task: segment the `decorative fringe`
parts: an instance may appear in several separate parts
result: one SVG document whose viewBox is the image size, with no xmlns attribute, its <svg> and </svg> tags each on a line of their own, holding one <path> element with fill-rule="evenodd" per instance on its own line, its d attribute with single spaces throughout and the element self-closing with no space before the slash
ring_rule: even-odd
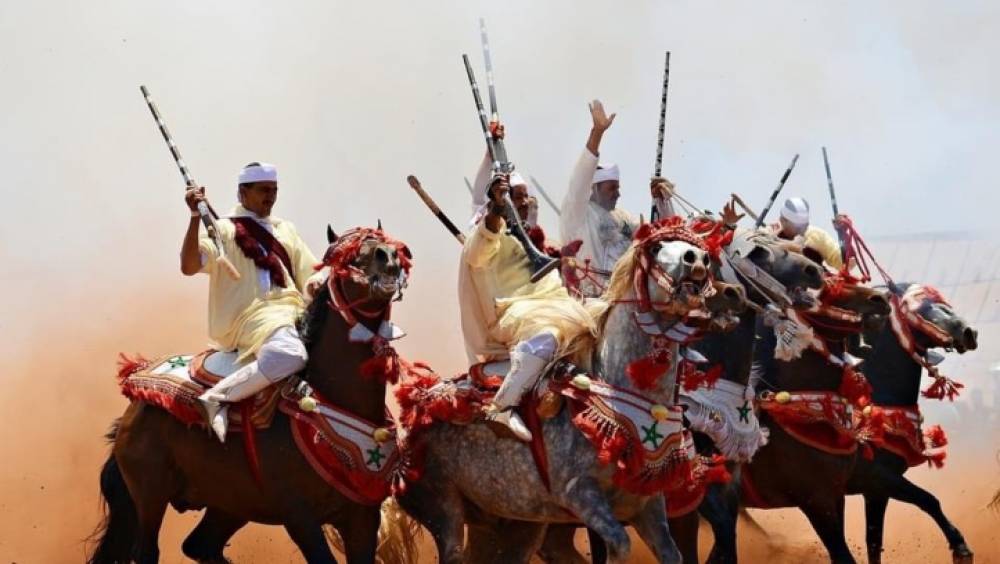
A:
<svg viewBox="0 0 1000 564">
<path fill-rule="evenodd" d="M 944 461 L 946 458 L 947 453 L 943 451 L 942 452 L 932 453 L 925 453 L 925 456 L 927 459 L 928 466 L 932 467 L 936 469 L 941 469 L 944 465 Z"/>
</svg>

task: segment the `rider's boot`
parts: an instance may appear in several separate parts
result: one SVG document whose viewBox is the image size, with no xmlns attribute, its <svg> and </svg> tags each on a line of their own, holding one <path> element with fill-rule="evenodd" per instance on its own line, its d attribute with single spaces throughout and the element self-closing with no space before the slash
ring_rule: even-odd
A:
<svg viewBox="0 0 1000 564">
<path fill-rule="evenodd" d="M 236 402 L 252 396 L 272 384 L 259 370 L 258 363 L 255 361 L 242 367 L 220 381 L 214 386 L 205 392 L 198 398 L 204 407 L 209 425 L 216 434 L 221 442 L 225 442 L 228 423 L 228 403 Z"/>
<path fill-rule="evenodd" d="M 510 369 L 492 402 L 492 410 L 487 414 L 486 418 L 491 421 L 503 424 L 519 439 L 526 442 L 531 441 L 532 435 L 523 421 L 514 409 L 518 404 L 525 392 L 535 385 L 549 361 L 548 359 L 539 357 L 515 348 L 511 355 L 511 364 Z"/>
</svg>

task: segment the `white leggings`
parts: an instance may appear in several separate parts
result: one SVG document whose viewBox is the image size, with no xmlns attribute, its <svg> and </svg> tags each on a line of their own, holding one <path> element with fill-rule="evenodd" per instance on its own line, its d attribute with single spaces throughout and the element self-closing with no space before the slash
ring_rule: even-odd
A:
<svg viewBox="0 0 1000 564">
<path fill-rule="evenodd" d="M 290 326 L 284 326 L 274 331 L 267 339 L 256 354 L 256 360 L 260 373 L 273 383 L 288 377 L 302 370 L 306 365 L 308 357 L 305 347 L 296 329 Z"/>
<path fill-rule="evenodd" d="M 544 331 L 517 343 L 514 348 L 514 351 L 529 354 L 542 359 L 551 361 L 557 349 L 558 342 L 554 334 L 548 331 Z"/>
</svg>

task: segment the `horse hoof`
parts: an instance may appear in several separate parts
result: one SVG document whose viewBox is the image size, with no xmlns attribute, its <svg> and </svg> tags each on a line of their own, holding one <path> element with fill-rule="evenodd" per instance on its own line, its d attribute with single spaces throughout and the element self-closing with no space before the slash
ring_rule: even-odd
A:
<svg viewBox="0 0 1000 564">
<path fill-rule="evenodd" d="M 970 548 L 964 543 L 960 544 L 952 549 L 953 559 L 953 564 L 974 564 L 974 555 Z"/>
</svg>

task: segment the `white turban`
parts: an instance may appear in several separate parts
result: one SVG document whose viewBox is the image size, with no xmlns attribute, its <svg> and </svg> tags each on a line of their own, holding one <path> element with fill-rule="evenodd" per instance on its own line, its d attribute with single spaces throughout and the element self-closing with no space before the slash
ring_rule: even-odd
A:
<svg viewBox="0 0 1000 564">
<path fill-rule="evenodd" d="M 806 200 L 798 197 L 794 197 L 786 200 L 780 212 L 780 216 L 793 225 L 800 228 L 808 227 L 809 221 L 809 206 Z"/>
<path fill-rule="evenodd" d="M 528 186 L 530 191 L 530 187 L 528 184 L 520 174 L 516 172 L 512 172 L 509 177 L 509 186 L 514 187 L 514 186 L 523 185 Z"/>
<path fill-rule="evenodd" d="M 239 184 L 270 181 L 277 182 L 277 171 L 274 165 L 266 163 L 259 163 L 259 164 L 242 169 L 239 175 Z"/>
<path fill-rule="evenodd" d="M 598 164 L 598 168 L 595 172 L 592 183 L 595 184 L 605 181 L 613 180 L 616 181 L 620 180 L 619 168 L 617 164 Z"/>
</svg>

